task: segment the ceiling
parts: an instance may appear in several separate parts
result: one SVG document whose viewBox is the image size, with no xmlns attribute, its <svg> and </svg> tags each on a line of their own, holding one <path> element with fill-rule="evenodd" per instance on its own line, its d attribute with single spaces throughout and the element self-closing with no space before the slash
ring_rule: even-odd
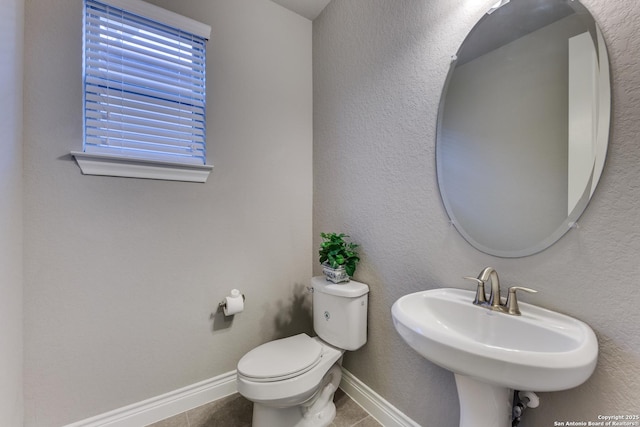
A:
<svg viewBox="0 0 640 427">
<path fill-rule="evenodd" d="M 318 16 L 331 0 L 270 0 L 298 14 L 311 20 L 315 19 Z"/>
</svg>

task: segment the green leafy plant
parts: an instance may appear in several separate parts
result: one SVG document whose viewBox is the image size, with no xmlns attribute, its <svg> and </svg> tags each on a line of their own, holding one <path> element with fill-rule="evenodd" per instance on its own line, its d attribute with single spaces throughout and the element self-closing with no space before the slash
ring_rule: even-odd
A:
<svg viewBox="0 0 640 427">
<path fill-rule="evenodd" d="M 340 233 L 320 233 L 323 240 L 320 246 L 319 255 L 319 259 L 320 263 L 326 263 L 335 269 L 344 266 L 346 272 L 350 277 L 354 274 L 357 264 L 360 260 L 357 249 L 359 245 L 351 242 L 347 242 L 343 239 L 350 236 Z"/>
</svg>

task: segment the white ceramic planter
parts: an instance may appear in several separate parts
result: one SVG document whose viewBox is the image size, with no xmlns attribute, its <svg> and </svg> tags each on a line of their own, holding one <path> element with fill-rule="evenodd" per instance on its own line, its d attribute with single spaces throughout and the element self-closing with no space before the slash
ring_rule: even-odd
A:
<svg viewBox="0 0 640 427">
<path fill-rule="evenodd" d="M 344 282 L 348 282 L 350 279 L 343 265 L 335 269 L 328 264 L 323 262 L 323 273 L 328 280 L 336 284 Z"/>
</svg>

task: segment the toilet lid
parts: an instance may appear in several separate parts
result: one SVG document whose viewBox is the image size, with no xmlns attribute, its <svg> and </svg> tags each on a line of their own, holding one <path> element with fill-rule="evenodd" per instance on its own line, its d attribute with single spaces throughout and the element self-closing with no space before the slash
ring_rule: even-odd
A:
<svg viewBox="0 0 640 427">
<path fill-rule="evenodd" d="M 304 334 L 294 336 L 269 342 L 261 345 L 250 351 L 240 359 L 237 368 L 239 373 L 256 381 L 275 381 L 293 377 L 301 374 L 311 369 L 320 361 L 322 353 L 322 346 L 315 340 Z"/>
</svg>

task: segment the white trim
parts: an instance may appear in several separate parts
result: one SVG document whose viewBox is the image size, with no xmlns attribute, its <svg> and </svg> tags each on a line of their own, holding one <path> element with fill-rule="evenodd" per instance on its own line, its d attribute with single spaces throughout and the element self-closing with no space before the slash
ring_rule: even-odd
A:
<svg viewBox="0 0 640 427">
<path fill-rule="evenodd" d="M 420 427 L 420 425 L 408 417 L 348 371 L 342 367 L 343 376 L 340 387 L 349 397 L 357 403 L 382 425 L 386 427 Z"/>
<path fill-rule="evenodd" d="M 141 427 L 170 417 L 222 398 L 237 392 L 236 377 L 236 369 L 210 379 L 140 402 L 117 409 L 83 420 L 64 426 L 65 427 Z M 386 427 L 420 427 L 420 425 L 409 418 L 348 371 L 342 367 L 343 376 L 340 387 L 346 394 L 381 424 Z"/>
<path fill-rule="evenodd" d="M 141 427 L 181 413 L 237 392 L 236 379 L 236 371 L 234 370 L 210 379 L 134 404 L 71 424 L 64 427 Z"/>
<path fill-rule="evenodd" d="M 211 27 L 208 25 L 187 17 L 178 14 L 141 0 L 97 0 L 97 1 L 117 8 L 167 25 L 176 28 L 183 30 L 204 38 L 208 40 L 210 37 Z"/>
<path fill-rule="evenodd" d="M 155 179 L 205 183 L 213 167 L 212 165 L 179 164 L 175 163 L 122 157 L 104 154 L 94 154 L 82 152 L 72 151 L 71 154 L 75 159 L 84 175 L 114 176 L 121 177 Z"/>
</svg>

